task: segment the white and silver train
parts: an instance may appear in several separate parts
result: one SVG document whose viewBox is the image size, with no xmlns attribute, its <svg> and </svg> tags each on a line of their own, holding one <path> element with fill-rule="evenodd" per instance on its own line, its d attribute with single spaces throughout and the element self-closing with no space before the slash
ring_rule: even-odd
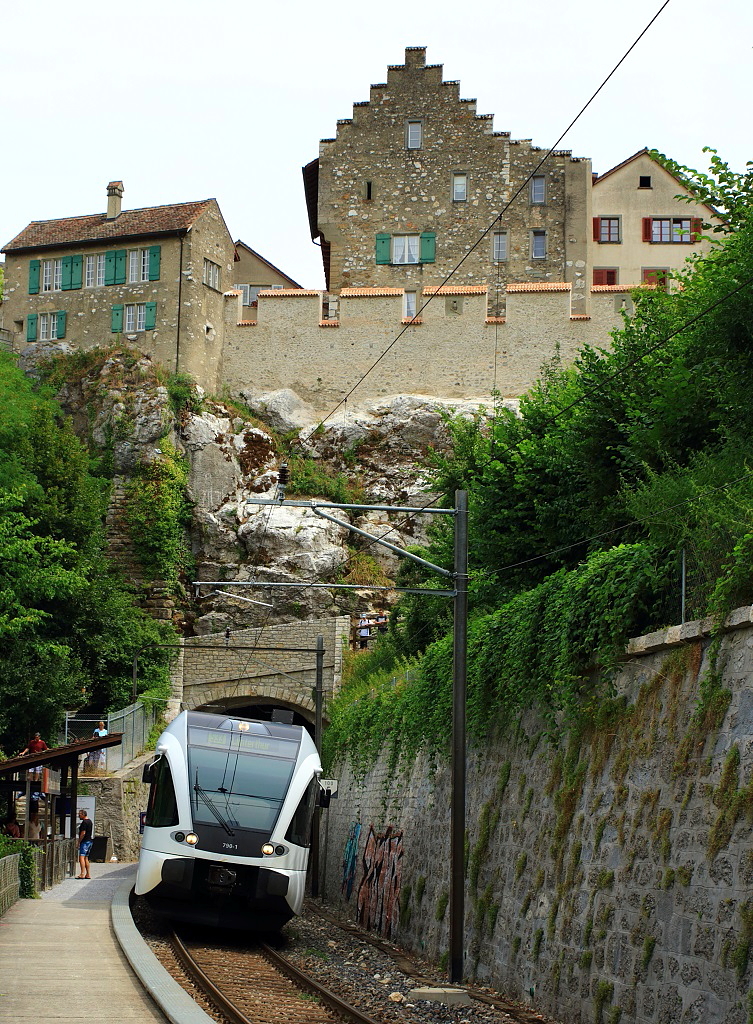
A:
<svg viewBox="0 0 753 1024">
<path fill-rule="evenodd" d="M 135 889 L 159 913 L 172 918 L 216 926 L 250 929 L 277 929 L 300 911 L 304 897 L 313 812 L 318 800 L 326 805 L 327 795 L 320 799 L 321 762 L 313 739 L 303 727 L 199 712 L 182 712 L 162 733 L 156 745 L 156 758 L 144 767 L 144 781 L 150 783 Z"/>
</svg>

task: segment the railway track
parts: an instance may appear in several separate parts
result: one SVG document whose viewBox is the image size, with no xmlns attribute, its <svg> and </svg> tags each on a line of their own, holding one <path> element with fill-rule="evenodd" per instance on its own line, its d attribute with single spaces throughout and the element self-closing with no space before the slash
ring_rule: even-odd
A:
<svg viewBox="0 0 753 1024">
<path fill-rule="evenodd" d="M 334 1024 L 345 1021 L 349 1024 L 378 1024 L 374 1019 L 345 1002 L 314 979 L 304 974 L 269 946 L 262 944 L 253 949 L 235 950 L 226 946 L 214 946 L 181 938 L 175 931 L 170 940 L 177 959 L 193 983 L 231 1024 Z"/>
</svg>

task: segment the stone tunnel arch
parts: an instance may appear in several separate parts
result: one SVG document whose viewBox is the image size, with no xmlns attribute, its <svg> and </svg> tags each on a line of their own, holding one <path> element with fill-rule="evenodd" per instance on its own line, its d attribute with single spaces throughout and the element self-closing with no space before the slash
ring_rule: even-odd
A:
<svg viewBox="0 0 753 1024">
<path fill-rule="evenodd" d="M 186 639 L 182 645 L 172 671 L 172 691 L 168 717 L 173 717 L 181 710 L 233 711 L 237 715 L 266 718 L 274 707 L 293 711 L 296 724 L 311 725 L 315 719 L 314 692 L 316 681 L 316 638 L 321 635 L 324 641 L 323 686 L 325 700 L 338 691 L 341 683 L 343 646 L 349 641 L 350 617 L 340 616 L 334 618 L 236 630 L 227 639 L 224 633 Z"/>
</svg>

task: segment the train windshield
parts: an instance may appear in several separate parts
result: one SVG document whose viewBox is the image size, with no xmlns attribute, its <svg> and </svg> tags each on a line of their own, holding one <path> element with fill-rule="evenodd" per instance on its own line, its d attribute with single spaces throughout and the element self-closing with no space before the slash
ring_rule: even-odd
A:
<svg viewBox="0 0 753 1024">
<path fill-rule="evenodd" d="M 237 829 L 272 831 L 292 777 L 299 748 L 299 737 L 272 736 L 262 731 L 239 732 L 192 727 L 189 731 L 188 763 L 191 800 L 194 822 L 219 825 L 230 835 Z"/>
</svg>

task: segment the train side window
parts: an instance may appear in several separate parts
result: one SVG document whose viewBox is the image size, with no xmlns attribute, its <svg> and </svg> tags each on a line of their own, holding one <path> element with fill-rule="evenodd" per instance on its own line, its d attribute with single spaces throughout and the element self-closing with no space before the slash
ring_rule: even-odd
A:
<svg viewBox="0 0 753 1024">
<path fill-rule="evenodd" d="M 310 846 L 311 825 L 317 793 L 319 786 L 318 781 L 315 777 L 309 784 L 301 799 L 288 827 L 285 837 L 291 843 L 306 847 Z"/>
<path fill-rule="evenodd" d="M 178 824 L 178 814 L 175 790 L 169 765 L 165 757 L 162 757 L 151 766 L 151 784 L 145 820 L 145 825 L 156 827 L 166 827 Z"/>
</svg>

